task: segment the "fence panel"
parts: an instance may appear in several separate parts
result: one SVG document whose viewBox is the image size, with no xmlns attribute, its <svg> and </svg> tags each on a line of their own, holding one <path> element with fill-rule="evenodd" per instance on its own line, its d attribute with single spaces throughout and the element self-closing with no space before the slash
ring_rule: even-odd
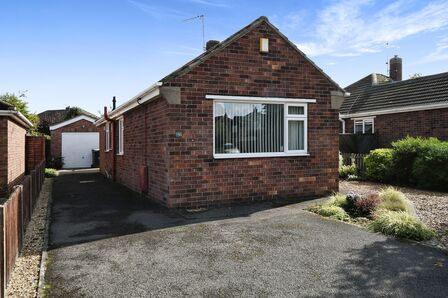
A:
<svg viewBox="0 0 448 298">
<path fill-rule="evenodd" d="M 3 222 L 3 244 L 4 280 L 5 284 L 3 286 L 4 290 L 9 281 L 19 250 L 22 236 L 21 215 L 21 201 L 22 187 L 20 186 L 15 188 L 7 201 L 3 204 L 2 208 L 4 221 Z"/>
<path fill-rule="evenodd" d="M 343 164 L 346 165 L 352 165 L 352 164 L 356 165 L 359 174 L 360 173 L 364 173 L 365 169 L 365 166 L 364 159 L 367 155 L 368 154 L 352 153 L 341 153 L 343 158 Z"/>
</svg>

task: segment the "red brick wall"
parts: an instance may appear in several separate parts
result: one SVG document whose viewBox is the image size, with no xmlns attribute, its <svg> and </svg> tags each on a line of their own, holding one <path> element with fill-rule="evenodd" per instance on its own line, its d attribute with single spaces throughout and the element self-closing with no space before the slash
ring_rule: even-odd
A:
<svg viewBox="0 0 448 298">
<path fill-rule="evenodd" d="M 448 113 L 448 109 L 437 109 L 431 110 L 391 114 L 377 115 L 374 121 L 375 127 L 375 133 L 378 135 L 379 147 L 390 147 L 391 142 L 404 138 L 408 135 L 414 137 L 420 136 L 423 137 L 436 137 L 442 140 L 448 140 Z M 353 133 L 354 120 L 346 119 L 346 133 Z"/>
<path fill-rule="evenodd" d="M 0 117 L 0 196 L 2 196 L 22 179 L 25 173 L 25 140 L 26 130 L 14 122 L 5 117 Z"/>
<path fill-rule="evenodd" d="M 148 195 L 169 207 L 182 207 L 237 202 L 248 200 L 271 199 L 278 196 L 301 198 L 318 196 L 338 190 L 338 111 L 330 108 L 330 91 L 336 88 L 290 46 L 266 25 L 262 25 L 236 41 L 188 73 L 177 78 L 164 85 L 181 87 L 181 103 L 169 105 L 162 99 L 148 105 L 146 112 L 148 123 L 154 124 L 147 133 L 147 152 L 150 175 L 150 185 L 160 188 Z M 221 94 L 255 96 L 313 98 L 317 99 L 317 104 L 309 104 L 308 125 L 308 144 L 310 156 L 265 158 L 213 159 L 213 101 L 204 99 L 206 94 Z M 134 189 L 136 178 L 131 172 L 135 173 L 136 165 L 144 161 L 133 152 L 125 147 L 124 156 L 117 159 L 118 181 Z M 137 152 L 139 137 L 145 135 L 137 132 L 138 126 L 144 113 L 142 108 L 133 112 L 125 114 L 125 143 L 130 142 Z M 259 54 L 259 35 L 269 38 L 270 54 Z M 105 157 L 101 164 L 106 165 L 110 161 Z M 176 138 L 177 131 L 182 133 L 182 137 Z M 133 131 L 135 135 L 128 131 L 128 127 Z M 165 176 L 168 182 L 164 184 Z"/>
<path fill-rule="evenodd" d="M 41 162 L 45 160 L 45 139 L 44 137 L 32 136 L 26 136 L 26 172 L 30 172 L 28 171 L 35 169 Z"/>
<path fill-rule="evenodd" d="M 83 119 L 55 130 L 51 130 L 51 151 L 52 157 L 61 157 L 61 151 L 62 147 L 61 140 L 63 132 L 99 132 L 98 128 L 91 122 Z"/>
<path fill-rule="evenodd" d="M 8 135 L 7 133 L 8 129 L 7 125 L 8 121 L 6 117 L 1 117 L 0 115 L 0 197 L 2 197 L 6 191 L 7 189 L 7 183 L 8 175 L 7 168 L 8 152 L 7 154 L 8 148 L 7 146 L 8 142 Z"/>
</svg>

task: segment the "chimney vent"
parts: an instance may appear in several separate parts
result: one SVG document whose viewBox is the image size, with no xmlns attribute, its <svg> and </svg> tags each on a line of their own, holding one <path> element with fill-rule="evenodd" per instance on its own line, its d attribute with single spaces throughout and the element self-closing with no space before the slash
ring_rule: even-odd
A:
<svg viewBox="0 0 448 298">
<path fill-rule="evenodd" d="M 208 42 L 207 40 L 206 47 L 206 51 L 207 51 L 219 44 L 220 42 L 216 40 L 209 40 Z"/>
<path fill-rule="evenodd" d="M 112 110 L 115 110 L 116 108 L 116 98 L 117 97 L 113 96 L 112 105 Z"/>
<path fill-rule="evenodd" d="M 402 58 L 401 58 L 396 55 L 394 57 L 390 59 L 389 67 L 390 67 L 389 75 L 392 80 L 395 81 L 401 81 L 402 79 Z"/>
</svg>

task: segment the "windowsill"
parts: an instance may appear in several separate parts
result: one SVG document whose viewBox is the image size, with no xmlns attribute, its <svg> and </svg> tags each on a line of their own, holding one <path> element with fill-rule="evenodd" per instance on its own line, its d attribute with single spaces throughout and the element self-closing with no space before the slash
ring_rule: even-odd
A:
<svg viewBox="0 0 448 298">
<path fill-rule="evenodd" d="M 301 153 L 277 153 L 279 154 L 271 153 L 263 153 L 259 154 L 255 153 L 249 154 L 214 154 L 214 158 L 217 159 L 224 159 L 245 158 L 262 158 L 283 157 L 291 157 L 310 156 L 309 152 L 305 152 Z"/>
<path fill-rule="evenodd" d="M 105 152 L 109 152 L 113 150 L 110 149 L 106 149 Z"/>
<path fill-rule="evenodd" d="M 122 153 L 118 153 L 115 155 L 119 156 L 123 156 L 124 155 L 123 151 Z"/>
</svg>

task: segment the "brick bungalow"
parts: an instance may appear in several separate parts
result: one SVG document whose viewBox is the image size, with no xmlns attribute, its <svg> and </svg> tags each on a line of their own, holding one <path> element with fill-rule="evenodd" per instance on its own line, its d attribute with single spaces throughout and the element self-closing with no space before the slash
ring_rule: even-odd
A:
<svg viewBox="0 0 448 298">
<path fill-rule="evenodd" d="M 14 109 L 14 107 L 0 100 L 0 197 L 4 196 L 11 190 L 13 186 L 19 183 L 25 175 L 26 169 L 26 153 L 25 149 L 26 143 L 26 131 L 33 126 L 30 121 L 19 112 Z"/>
<path fill-rule="evenodd" d="M 338 190 L 338 147 L 339 107 L 343 100 L 344 91 L 271 24 L 266 17 L 261 17 L 222 42 L 209 41 L 205 52 L 109 113 L 105 110 L 104 117 L 95 123 L 101 128 L 100 146 L 101 150 L 100 169 L 103 174 L 167 207 L 185 207 L 224 204 L 245 201 L 273 199 L 279 197 L 300 199 L 320 196 Z"/>
<path fill-rule="evenodd" d="M 448 72 L 405 80 L 402 80 L 402 59 L 396 56 L 390 60 L 390 77 L 373 73 L 352 84 L 344 89 L 351 94 L 345 100 L 340 111 L 340 116 L 342 128 L 342 133 L 369 134 L 375 134 L 379 147 L 389 147 L 393 141 L 401 139 L 407 136 L 436 137 L 443 140 L 448 140 Z"/>
</svg>

